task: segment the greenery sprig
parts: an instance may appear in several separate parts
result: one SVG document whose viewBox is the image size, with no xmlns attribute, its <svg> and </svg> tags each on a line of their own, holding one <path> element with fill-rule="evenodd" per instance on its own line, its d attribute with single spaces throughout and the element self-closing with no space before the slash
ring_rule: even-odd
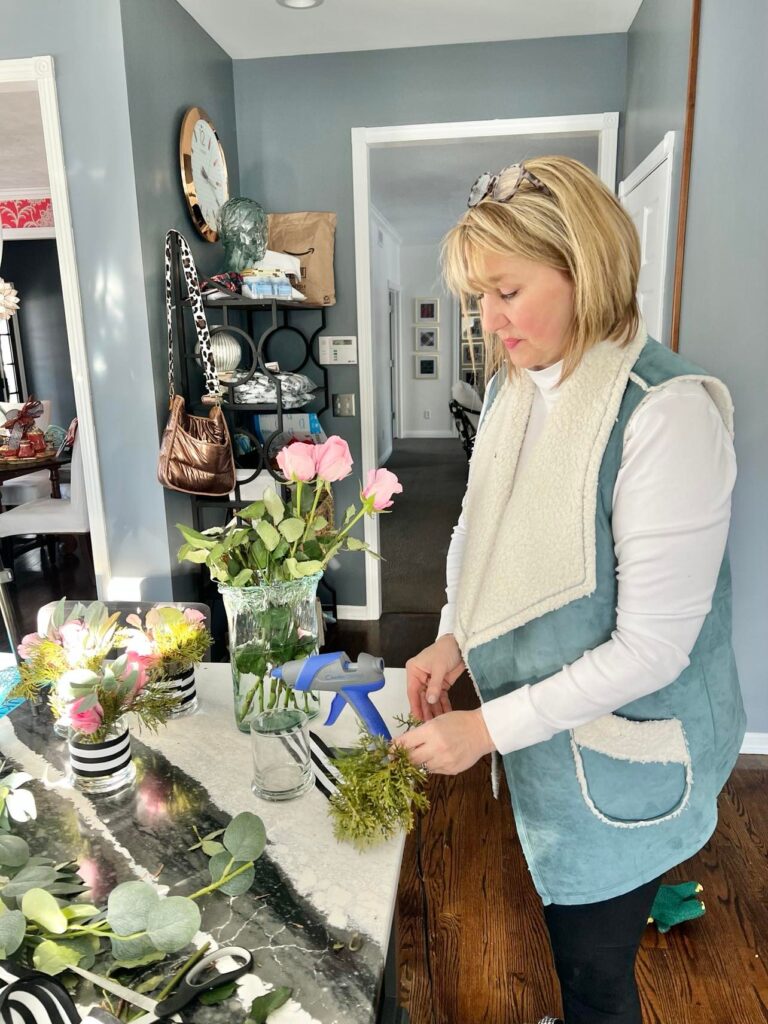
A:
<svg viewBox="0 0 768 1024">
<path fill-rule="evenodd" d="M 332 761 L 343 777 L 329 803 L 329 810 L 333 823 L 335 837 L 362 848 L 390 838 L 400 830 L 410 831 L 414 823 L 414 811 L 424 812 L 430 804 L 424 788 L 427 777 L 426 771 L 412 764 L 404 748 L 391 746 L 388 740 L 362 730 L 358 747 Z M 422 723 L 410 717 L 396 719 L 408 728 Z"/>
</svg>

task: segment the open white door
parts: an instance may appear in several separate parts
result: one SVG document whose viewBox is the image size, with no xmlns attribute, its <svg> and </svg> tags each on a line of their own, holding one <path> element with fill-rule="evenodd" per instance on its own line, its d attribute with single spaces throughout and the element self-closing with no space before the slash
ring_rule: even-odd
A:
<svg viewBox="0 0 768 1024">
<path fill-rule="evenodd" d="M 674 178 L 674 158 L 677 133 L 670 131 L 648 157 L 619 185 L 618 196 L 632 218 L 640 236 L 641 250 L 641 265 L 638 286 L 638 301 L 650 336 L 665 344 L 669 344 L 672 290 L 669 271 L 672 266 L 669 251 Z"/>
</svg>

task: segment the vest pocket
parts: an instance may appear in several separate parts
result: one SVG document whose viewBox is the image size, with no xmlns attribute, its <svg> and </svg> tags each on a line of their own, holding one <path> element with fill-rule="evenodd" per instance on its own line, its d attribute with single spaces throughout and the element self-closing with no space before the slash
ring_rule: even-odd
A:
<svg viewBox="0 0 768 1024">
<path fill-rule="evenodd" d="M 681 721 L 677 718 L 644 721 L 628 719 L 616 714 L 609 714 L 571 731 L 571 743 L 578 781 L 587 807 L 603 822 L 614 827 L 629 828 L 659 824 L 679 814 L 688 803 L 692 785 L 691 759 Z"/>
</svg>

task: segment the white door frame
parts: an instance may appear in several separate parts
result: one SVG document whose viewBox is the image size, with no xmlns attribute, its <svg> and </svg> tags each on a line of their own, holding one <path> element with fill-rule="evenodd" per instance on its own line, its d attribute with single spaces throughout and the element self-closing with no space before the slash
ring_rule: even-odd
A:
<svg viewBox="0 0 768 1024">
<path fill-rule="evenodd" d="M 86 496 L 98 597 L 103 599 L 111 575 L 92 398 L 73 233 L 69 203 L 54 72 L 54 62 L 52 56 L 40 56 L 18 60 L 0 60 L 0 84 L 29 82 L 31 89 L 36 88 L 39 98 L 49 179 L 66 325 L 85 481 Z"/>
<path fill-rule="evenodd" d="M 392 404 L 393 417 L 392 422 L 392 438 L 401 436 L 402 380 L 402 360 L 400 351 L 401 339 L 401 286 L 388 279 L 387 284 L 388 292 L 394 295 L 394 310 L 390 313 L 391 335 L 391 351 L 394 365 L 391 371 L 391 378 L 393 383 Z"/>
<path fill-rule="evenodd" d="M 376 434 L 372 345 L 372 327 L 370 249 L 370 150 L 374 148 L 507 136 L 554 135 L 569 134 L 598 137 L 598 176 L 615 191 L 619 116 L 617 112 L 595 114 L 375 127 L 351 128 L 352 147 L 358 346 L 362 459 L 362 479 L 376 464 Z M 365 558 L 366 602 L 364 608 L 354 609 L 354 618 L 377 619 L 381 616 L 381 575 L 378 559 Z M 380 550 L 378 517 L 365 517 L 365 542 L 375 550 Z M 345 608 L 348 617 L 352 617 L 353 607 Z"/>
</svg>

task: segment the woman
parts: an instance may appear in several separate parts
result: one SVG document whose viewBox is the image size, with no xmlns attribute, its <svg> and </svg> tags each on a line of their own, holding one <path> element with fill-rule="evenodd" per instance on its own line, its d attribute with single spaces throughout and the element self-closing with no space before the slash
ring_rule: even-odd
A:
<svg viewBox="0 0 768 1024">
<path fill-rule="evenodd" d="M 634 959 L 661 875 L 702 848 L 716 827 L 716 799 L 736 760 L 746 726 L 730 639 L 730 580 L 725 550 L 735 472 L 730 398 L 726 386 L 647 336 L 635 301 L 640 249 L 632 221 L 609 190 L 583 164 L 553 156 L 480 177 L 471 191 L 468 211 L 444 240 L 444 267 L 449 286 L 463 297 L 479 294 L 490 379 L 462 511 L 447 557 L 447 598 L 436 642 L 406 663 L 410 708 L 424 723 L 398 740 L 429 772 L 457 774 L 491 751 L 502 755 L 520 840 L 545 911 L 567 1024 L 641 1024 Z M 477 711 L 452 712 L 448 689 L 467 667 L 483 702 Z"/>
</svg>

